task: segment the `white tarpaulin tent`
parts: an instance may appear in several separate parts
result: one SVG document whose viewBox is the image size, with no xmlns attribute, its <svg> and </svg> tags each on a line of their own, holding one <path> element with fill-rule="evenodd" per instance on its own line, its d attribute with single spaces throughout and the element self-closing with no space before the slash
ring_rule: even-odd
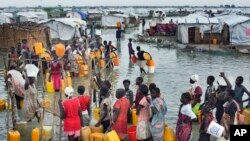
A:
<svg viewBox="0 0 250 141">
<path fill-rule="evenodd" d="M 222 27 L 225 22 L 229 27 L 230 37 L 230 42 L 235 45 L 250 45 L 250 18 L 248 17 L 236 15 L 227 15 L 223 16 L 217 17 L 219 19 L 221 26 Z"/>
<path fill-rule="evenodd" d="M 4 15 L 0 15 L 0 24 L 9 23 L 11 23 L 11 19 L 8 17 Z"/>
<path fill-rule="evenodd" d="M 84 29 L 86 28 L 86 22 L 82 20 L 73 18 L 53 18 L 55 19 L 51 19 L 38 22 L 42 24 L 43 24 L 49 27 L 50 29 L 51 40 L 52 39 L 69 40 L 74 39 L 72 38 L 77 38 L 81 37 L 79 29 L 80 27 Z"/>
<path fill-rule="evenodd" d="M 17 15 L 19 17 L 19 21 L 21 22 L 25 22 L 29 21 L 34 22 L 38 22 L 39 21 L 39 17 L 35 14 L 31 12 L 18 12 Z"/>
<path fill-rule="evenodd" d="M 186 17 L 181 18 L 177 20 L 178 27 L 177 38 L 181 43 L 189 43 L 189 38 L 188 29 L 191 27 L 199 27 L 201 35 L 203 35 L 203 33 L 210 30 L 212 25 L 213 25 L 213 29 L 217 29 L 216 25 L 217 26 L 219 26 L 219 22 L 217 18 L 209 18 L 204 15 L 199 15 L 193 14 Z M 211 31 L 214 33 L 215 33 L 219 32 L 216 30 Z"/>
<path fill-rule="evenodd" d="M 129 24 L 129 16 L 124 14 L 113 14 L 115 15 L 111 15 L 103 16 L 102 19 L 102 27 L 116 27 L 116 24 L 119 20 L 122 24 L 123 21 L 125 24 Z"/>
</svg>

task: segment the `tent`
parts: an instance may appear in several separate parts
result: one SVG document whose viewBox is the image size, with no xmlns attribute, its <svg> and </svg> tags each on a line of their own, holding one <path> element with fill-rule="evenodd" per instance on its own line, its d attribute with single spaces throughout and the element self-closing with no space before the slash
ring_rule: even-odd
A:
<svg viewBox="0 0 250 141">
<path fill-rule="evenodd" d="M 82 20 L 74 18 L 56 18 L 52 19 L 49 19 L 38 22 L 49 27 L 50 29 L 51 40 L 52 39 L 69 40 L 74 39 L 72 38 L 77 38 L 81 37 L 80 30 L 79 30 L 80 28 L 85 29 L 86 27 L 86 22 Z"/>
<path fill-rule="evenodd" d="M 11 23 L 12 21 L 10 18 L 4 15 L 0 15 L 0 25 L 6 23 Z"/>
<path fill-rule="evenodd" d="M 221 30 L 223 25 L 225 22 L 229 27 L 230 38 L 230 42 L 235 45 L 250 45 L 250 18 L 248 17 L 236 15 L 223 15 L 225 16 L 216 17 L 220 20 Z"/>
<path fill-rule="evenodd" d="M 88 16 L 89 18 L 88 14 L 83 12 L 79 10 L 72 10 L 74 11 L 69 11 L 66 15 L 67 18 L 77 18 L 85 21 L 88 20 Z"/>
<path fill-rule="evenodd" d="M 179 19 L 177 21 L 177 39 L 182 43 L 199 43 L 201 42 L 201 38 L 203 38 L 204 33 L 210 30 L 212 25 L 214 30 L 211 31 L 213 33 L 220 33 L 217 29 L 219 25 L 219 22 L 217 18 L 211 18 L 207 17 L 204 15 L 193 14 Z"/>
<path fill-rule="evenodd" d="M 129 16 L 124 14 L 115 14 L 111 15 L 107 15 L 102 17 L 102 27 L 108 27 L 112 28 L 116 27 L 116 24 L 119 20 L 122 24 L 123 21 L 125 24 L 125 25 L 129 24 Z"/>
<path fill-rule="evenodd" d="M 18 12 L 17 15 L 18 20 L 16 21 L 23 22 L 29 22 L 27 21 L 34 22 L 38 22 L 39 21 L 39 17 L 35 14 L 31 12 Z"/>
</svg>

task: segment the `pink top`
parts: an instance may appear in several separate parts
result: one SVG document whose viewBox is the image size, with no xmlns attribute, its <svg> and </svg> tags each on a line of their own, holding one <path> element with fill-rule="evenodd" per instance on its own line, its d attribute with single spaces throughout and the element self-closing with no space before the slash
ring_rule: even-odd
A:
<svg viewBox="0 0 250 141">
<path fill-rule="evenodd" d="M 117 109 L 120 109 L 120 113 L 118 117 L 117 121 L 122 121 L 127 123 L 127 113 L 130 106 L 130 104 L 129 100 L 125 97 L 118 99 L 115 103 L 113 107 Z"/>
<path fill-rule="evenodd" d="M 70 99 L 63 101 L 63 106 L 66 113 L 66 116 L 64 120 L 64 131 L 76 131 L 81 129 L 81 122 L 78 111 L 79 111 L 80 105 L 79 100 L 76 98 L 72 98 L 74 99 Z"/>
<path fill-rule="evenodd" d="M 53 74 L 60 74 L 61 66 L 61 64 L 57 61 L 58 62 L 53 61 L 51 65 L 52 73 Z"/>
<path fill-rule="evenodd" d="M 147 121 L 145 122 L 149 121 L 149 115 L 150 117 L 149 112 L 150 104 L 147 100 L 146 98 L 148 98 L 144 96 L 139 103 L 139 105 L 145 106 L 143 108 L 142 107 L 138 116 L 138 122 L 143 121 Z"/>
</svg>

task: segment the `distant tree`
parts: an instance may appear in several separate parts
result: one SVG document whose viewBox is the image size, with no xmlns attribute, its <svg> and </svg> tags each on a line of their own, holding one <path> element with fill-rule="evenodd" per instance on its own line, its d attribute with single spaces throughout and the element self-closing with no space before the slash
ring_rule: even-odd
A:
<svg viewBox="0 0 250 141">
<path fill-rule="evenodd" d="M 235 8 L 235 5 L 233 4 L 232 3 L 231 8 Z"/>
<path fill-rule="evenodd" d="M 202 6 L 206 8 L 208 6 L 206 5 Z"/>
<path fill-rule="evenodd" d="M 230 5 L 226 5 L 223 7 L 227 8 L 230 8 Z"/>
<path fill-rule="evenodd" d="M 223 8 L 225 6 L 221 5 L 220 4 L 220 8 Z"/>
</svg>

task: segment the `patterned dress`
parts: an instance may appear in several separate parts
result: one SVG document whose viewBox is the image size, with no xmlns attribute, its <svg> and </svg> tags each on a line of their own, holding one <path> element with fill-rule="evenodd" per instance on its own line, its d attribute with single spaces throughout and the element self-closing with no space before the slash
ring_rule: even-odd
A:
<svg viewBox="0 0 250 141">
<path fill-rule="evenodd" d="M 180 108 L 178 118 L 176 129 L 176 133 L 177 141 L 189 141 L 191 137 L 192 128 L 192 124 L 191 119 L 190 117 L 181 113 L 181 109 L 183 105 L 181 105 Z"/>
<path fill-rule="evenodd" d="M 33 119 L 36 113 L 37 113 L 38 116 L 41 116 L 41 110 L 42 110 L 37 100 L 37 90 L 34 84 L 33 85 L 29 85 L 28 89 L 26 90 L 26 94 L 24 96 L 24 107 L 23 111 L 26 118 L 29 120 Z"/>
</svg>

